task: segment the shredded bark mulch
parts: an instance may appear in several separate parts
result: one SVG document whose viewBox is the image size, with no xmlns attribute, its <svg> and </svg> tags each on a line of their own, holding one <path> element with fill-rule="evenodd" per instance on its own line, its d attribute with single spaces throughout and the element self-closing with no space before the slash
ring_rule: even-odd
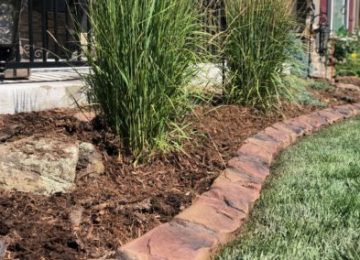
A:
<svg viewBox="0 0 360 260">
<path fill-rule="evenodd" d="M 209 107 L 197 107 L 189 119 L 195 132 L 191 139 L 183 145 L 184 152 L 176 152 L 163 156 L 156 157 L 150 162 L 136 167 L 126 158 L 119 160 L 118 152 L 119 140 L 99 118 L 89 123 L 81 122 L 72 117 L 75 111 L 71 110 L 21 114 L 5 117 L 3 123 L 5 127 L 0 133 L 0 142 L 11 142 L 27 136 L 36 136 L 65 134 L 71 138 L 95 144 L 102 153 L 107 170 L 103 175 L 93 176 L 81 176 L 76 181 L 77 188 L 70 194 L 61 193 L 48 197 L 16 192 L 0 191 L 0 240 L 8 242 L 6 259 L 109 259 L 121 245 L 143 234 L 161 223 L 168 221 L 180 211 L 190 205 L 194 198 L 208 189 L 212 182 L 226 166 L 226 162 L 233 156 L 243 140 L 277 121 L 313 111 L 317 107 L 301 107 L 293 105 L 285 105 L 282 114 L 265 114 L 257 110 L 237 106 Z M 336 94 L 329 91 L 317 94 L 331 104 L 339 104 L 349 101 L 342 97 L 349 95 L 336 90 Z"/>
</svg>

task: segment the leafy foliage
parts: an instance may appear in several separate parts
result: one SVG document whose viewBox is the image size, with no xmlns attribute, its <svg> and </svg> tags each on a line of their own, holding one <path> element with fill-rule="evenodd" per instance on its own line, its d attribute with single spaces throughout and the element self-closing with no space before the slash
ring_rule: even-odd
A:
<svg viewBox="0 0 360 260">
<path fill-rule="evenodd" d="M 328 81 L 324 80 L 314 80 L 310 82 L 309 86 L 311 89 L 318 90 L 325 90 L 329 89 L 333 87 Z"/>
<path fill-rule="evenodd" d="M 331 87 L 331 85 L 325 81 L 318 81 L 314 80 L 306 79 L 293 75 L 287 75 L 284 80 L 284 84 L 288 84 L 292 89 L 292 94 L 289 100 L 290 102 L 302 105 L 308 105 L 320 107 L 324 107 L 327 106 L 316 97 L 314 95 L 310 90 L 312 89 L 319 90 L 323 90 L 327 89 Z"/>
<path fill-rule="evenodd" d="M 339 40 L 336 44 L 335 49 L 334 56 L 337 62 L 336 65 L 336 71 L 337 75 L 342 76 L 360 76 L 360 39 L 354 39 L 347 38 Z"/>
<path fill-rule="evenodd" d="M 360 52 L 360 41 L 349 38 L 345 38 L 338 40 L 335 45 L 334 58 L 338 61 L 336 62 L 341 62 L 345 61 L 349 54 Z"/>
<path fill-rule="evenodd" d="M 293 75 L 303 78 L 305 78 L 308 76 L 309 58 L 308 52 L 307 48 L 308 48 L 300 38 L 294 34 L 292 34 L 292 39 L 293 43 L 289 48 L 288 52 L 289 58 L 287 62 L 290 66 L 290 74 Z"/>
</svg>

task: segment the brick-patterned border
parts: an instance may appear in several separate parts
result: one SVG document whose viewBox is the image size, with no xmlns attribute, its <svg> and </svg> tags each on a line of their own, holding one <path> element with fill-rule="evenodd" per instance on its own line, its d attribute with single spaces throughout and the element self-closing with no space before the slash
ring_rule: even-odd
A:
<svg viewBox="0 0 360 260">
<path fill-rule="evenodd" d="M 247 139 L 237 152 L 238 156 L 228 161 L 228 167 L 215 181 L 209 191 L 196 198 L 192 206 L 183 211 L 168 223 L 160 225 L 141 237 L 127 244 L 120 249 L 119 259 L 128 260 L 191 260 L 210 259 L 213 253 L 222 245 L 232 240 L 247 218 L 254 204 L 259 197 L 262 187 L 266 178 L 270 173 L 270 167 L 278 153 L 293 144 L 301 137 L 315 132 L 324 127 L 349 117 L 360 115 L 360 103 L 352 105 L 345 105 L 323 110 L 275 124 Z"/>
</svg>

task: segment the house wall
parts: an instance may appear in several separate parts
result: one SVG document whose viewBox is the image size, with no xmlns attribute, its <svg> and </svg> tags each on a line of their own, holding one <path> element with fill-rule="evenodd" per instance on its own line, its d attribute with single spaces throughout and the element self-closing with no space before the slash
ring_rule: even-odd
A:
<svg viewBox="0 0 360 260">
<path fill-rule="evenodd" d="M 360 4 L 360 0 L 346 0 L 345 3 L 347 11 L 346 13 L 346 17 L 344 17 L 344 21 L 346 18 L 346 26 L 349 32 L 354 33 L 356 29 L 359 25 L 359 16 L 360 8 L 359 10 Z M 339 5 L 341 0 L 325 0 L 321 0 L 321 8 L 323 13 L 326 13 L 329 18 L 329 22 L 332 26 L 332 24 L 334 17 L 332 17 L 333 13 L 338 11 L 335 6 L 335 1 L 336 1 L 337 5 Z"/>
<path fill-rule="evenodd" d="M 327 57 L 321 57 L 316 51 L 317 47 L 316 38 L 316 34 L 312 33 L 309 39 L 311 48 L 309 50 L 309 56 L 311 60 L 311 70 L 310 75 L 314 77 L 322 78 L 326 78 L 332 81 L 335 71 L 333 65 L 325 65 L 327 61 Z M 332 14 L 334 13 L 334 0 L 313 0 L 314 8 L 313 12 L 316 16 L 321 17 L 316 19 L 312 25 L 313 30 L 316 30 L 319 26 L 320 23 L 326 23 L 330 25 L 332 24 L 333 20 Z M 360 24 L 360 0 L 347 0 L 347 11 L 346 22 L 347 28 L 351 33 L 355 33 Z M 333 49 L 334 43 L 332 40 L 329 45 L 330 45 L 330 53 Z M 335 31 L 333 31 L 331 35 L 336 36 Z M 344 20 L 345 22 L 345 15 Z"/>
<path fill-rule="evenodd" d="M 360 22 L 360 0 L 355 0 L 354 7 L 355 5 L 354 10 L 354 29 L 356 32 L 359 28 Z"/>
<path fill-rule="evenodd" d="M 353 0 L 348 0 L 349 2 L 349 11 L 348 9 L 349 16 L 348 14 L 349 18 L 349 22 L 348 20 L 349 28 L 348 26 L 349 31 L 353 33 L 354 31 L 354 11 L 355 7 L 354 9 L 355 1 Z"/>
</svg>

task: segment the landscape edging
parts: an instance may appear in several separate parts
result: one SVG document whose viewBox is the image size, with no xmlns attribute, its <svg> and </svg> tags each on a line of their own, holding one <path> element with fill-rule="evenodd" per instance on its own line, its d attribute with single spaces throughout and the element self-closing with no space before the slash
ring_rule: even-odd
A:
<svg viewBox="0 0 360 260">
<path fill-rule="evenodd" d="M 127 260 L 196 260 L 210 259 L 219 247 L 231 241 L 240 229 L 248 217 L 255 203 L 260 196 L 261 189 L 266 179 L 270 174 L 270 167 L 279 153 L 293 144 L 303 136 L 312 134 L 325 127 L 333 124 L 344 119 L 360 115 L 360 103 L 355 104 L 337 106 L 276 123 L 246 140 L 237 152 L 238 156 L 233 158 L 228 162 L 228 166 L 214 182 L 210 189 L 195 199 L 192 205 L 178 214 L 172 221 L 160 225 L 139 238 L 132 241 L 120 248 L 118 259 Z"/>
</svg>

